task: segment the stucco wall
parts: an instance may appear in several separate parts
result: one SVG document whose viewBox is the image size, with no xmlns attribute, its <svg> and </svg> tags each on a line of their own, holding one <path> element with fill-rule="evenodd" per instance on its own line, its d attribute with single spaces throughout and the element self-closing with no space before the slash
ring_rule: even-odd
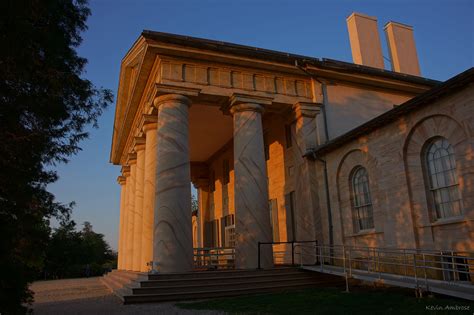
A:
<svg viewBox="0 0 474 315">
<path fill-rule="evenodd" d="M 332 139 L 393 108 L 394 105 L 398 105 L 412 98 L 415 95 L 402 95 L 399 93 L 391 93 L 387 91 L 369 89 L 368 87 L 359 87 L 352 85 L 345 85 L 339 82 L 338 84 L 328 85 L 326 89 L 327 93 L 326 99 L 327 105 L 325 110 L 327 118 L 329 138 Z M 319 130 L 321 140 L 325 141 L 323 130 Z"/>
<path fill-rule="evenodd" d="M 461 90 L 412 112 L 392 123 L 344 145 L 326 154 L 324 158 L 327 162 L 331 204 L 332 208 L 335 244 L 347 243 L 351 245 L 389 247 L 412 247 L 441 249 L 474 250 L 474 83 Z M 422 151 L 427 141 L 437 136 L 445 137 L 454 147 L 459 188 L 463 203 L 463 217 L 434 221 L 432 214 L 433 209 L 429 202 L 431 192 L 427 191 L 423 174 Z M 364 233 L 356 233 L 353 224 L 349 174 L 358 164 L 366 167 L 369 177 L 374 213 L 375 230 Z M 326 198 L 320 198 L 320 208 L 322 212 L 323 222 L 327 222 L 326 205 Z M 319 182 L 324 181 L 321 163 L 317 170 Z M 324 196 L 324 185 L 320 185 L 319 192 L 320 196 Z M 324 230 L 325 240 L 329 239 L 326 224 Z"/>
</svg>

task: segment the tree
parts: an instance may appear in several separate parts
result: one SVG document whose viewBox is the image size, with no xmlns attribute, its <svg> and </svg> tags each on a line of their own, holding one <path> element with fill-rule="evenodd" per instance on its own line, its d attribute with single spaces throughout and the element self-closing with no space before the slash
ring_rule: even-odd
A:
<svg viewBox="0 0 474 315">
<path fill-rule="evenodd" d="M 196 198 L 195 194 L 191 194 L 191 210 L 192 212 L 197 211 L 198 211 L 199 207 L 197 197 Z"/>
<path fill-rule="evenodd" d="M 90 13 L 87 0 L 33 0 L 27 1 L 7 0 L 0 3 L 0 41 L 3 46 L 0 50 L 0 166 L 1 173 L 0 180 L 0 314 L 21 313 L 27 310 L 22 304 L 32 301 L 32 294 L 28 290 L 28 285 L 41 269 L 50 232 L 49 222 L 52 217 L 67 222 L 73 204 L 59 204 L 47 189 L 47 185 L 58 179 L 53 167 L 60 162 L 67 162 L 69 157 L 80 150 L 79 143 L 89 135 L 84 130 L 87 125 L 97 126 L 97 118 L 113 99 L 110 90 L 97 88 L 88 80 L 82 77 L 87 60 L 77 55 L 76 49 L 82 41 L 81 34 L 86 28 L 86 21 Z"/>
<path fill-rule="evenodd" d="M 50 238 L 46 252 L 45 265 L 42 275 L 45 279 L 55 279 L 77 277 L 102 275 L 104 271 L 112 268 L 116 258 L 115 254 L 104 239 L 104 235 L 94 232 L 92 226 L 89 222 L 84 222 L 84 228 L 80 231 L 76 231 L 76 225 L 73 220 L 68 222 L 62 222 L 60 226 L 53 231 Z"/>
<path fill-rule="evenodd" d="M 55 279 L 75 276 L 79 276 L 81 267 L 80 267 L 83 254 L 82 249 L 82 240 L 81 233 L 76 231 L 76 225 L 74 221 L 67 222 L 62 222 L 58 228 L 54 230 L 48 242 L 47 248 L 45 252 L 45 265 L 43 273 L 45 279 Z"/>
</svg>

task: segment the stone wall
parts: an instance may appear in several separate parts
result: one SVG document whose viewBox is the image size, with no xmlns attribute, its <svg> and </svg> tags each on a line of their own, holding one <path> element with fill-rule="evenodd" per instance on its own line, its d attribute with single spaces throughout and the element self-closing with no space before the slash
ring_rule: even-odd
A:
<svg viewBox="0 0 474 315">
<path fill-rule="evenodd" d="M 361 246 L 396 247 L 435 249 L 474 250 L 474 83 L 465 88 L 408 114 L 389 124 L 353 141 L 347 143 L 328 153 L 323 157 L 327 162 L 334 232 L 334 243 Z M 438 136 L 446 138 L 454 148 L 456 160 L 456 169 L 463 206 L 463 216 L 454 218 L 434 220 L 430 203 L 430 192 L 426 188 L 423 170 L 422 151 L 427 141 Z M 349 173 L 358 165 L 365 167 L 368 171 L 374 214 L 374 229 L 358 233 L 353 225 L 352 199 L 350 190 Z M 323 222 L 328 222 L 326 199 L 320 197 L 320 208 Z M 318 163 L 317 175 L 320 183 L 324 181 L 322 163 Z M 329 236 L 328 224 L 323 224 L 326 244 Z M 319 186 L 319 196 L 325 196 L 324 184 Z"/>
</svg>

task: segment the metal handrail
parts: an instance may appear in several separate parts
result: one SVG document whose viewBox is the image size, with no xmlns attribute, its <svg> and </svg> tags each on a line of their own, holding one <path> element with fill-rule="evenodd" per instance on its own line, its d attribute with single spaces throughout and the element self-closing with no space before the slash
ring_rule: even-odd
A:
<svg viewBox="0 0 474 315">
<path fill-rule="evenodd" d="M 397 252 L 400 251 L 424 252 L 433 252 L 437 253 L 442 252 L 455 252 L 458 254 L 465 254 L 463 253 L 474 255 L 474 251 L 453 251 L 451 248 L 450 250 L 444 249 L 425 249 L 407 248 L 403 248 L 381 247 L 362 246 L 340 245 L 331 245 L 322 244 L 317 246 L 325 247 L 340 248 L 345 247 L 343 248 L 362 249 L 360 250 L 365 249 L 365 250 L 369 249 L 373 249 L 389 251 Z M 446 255 L 444 254 L 438 254 L 441 255 Z"/>
<path fill-rule="evenodd" d="M 425 286 L 425 290 L 429 290 L 429 280 L 439 280 L 453 282 L 464 282 L 459 275 L 465 275 L 464 277 L 468 282 L 474 274 L 474 252 L 462 251 L 463 252 L 427 250 L 416 249 L 364 247 L 337 245 L 333 246 L 325 245 L 316 245 L 312 246 L 304 244 L 298 244 L 294 246 L 300 256 L 300 265 L 303 266 L 304 262 L 303 255 L 318 256 L 320 263 L 320 268 L 323 273 L 324 267 L 330 265 L 342 267 L 346 280 L 346 290 L 348 290 L 348 278 L 351 277 L 354 270 L 377 274 L 380 280 L 382 274 L 404 275 L 408 277 L 408 270 L 413 274 L 417 288 L 419 289 L 419 273 L 424 278 Z M 305 246 L 316 250 L 306 251 L 302 250 Z M 400 267 L 399 273 L 397 268 L 391 270 L 389 266 L 396 267 Z M 360 268 L 365 264 L 368 266 L 364 269 Z M 445 278 L 447 272 L 449 276 L 447 281 Z"/>
<path fill-rule="evenodd" d="M 226 268 L 224 269 L 234 268 L 235 264 L 235 249 L 232 247 L 205 247 L 203 248 L 193 248 L 193 253 L 194 267 L 198 269 L 201 268 L 211 268 L 209 267 L 218 268 Z"/>
<path fill-rule="evenodd" d="M 291 244 L 291 265 L 295 267 L 295 244 L 313 243 L 318 244 L 318 240 L 304 240 L 302 241 L 289 241 L 269 242 L 258 242 L 258 256 L 257 269 L 262 269 L 261 266 L 261 245 L 270 245 Z"/>
</svg>

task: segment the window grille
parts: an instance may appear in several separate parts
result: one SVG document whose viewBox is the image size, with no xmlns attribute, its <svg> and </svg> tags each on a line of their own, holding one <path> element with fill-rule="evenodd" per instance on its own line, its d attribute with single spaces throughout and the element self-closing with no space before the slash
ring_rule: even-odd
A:
<svg viewBox="0 0 474 315">
<path fill-rule="evenodd" d="M 224 225 L 225 225 L 224 229 L 225 247 L 235 247 L 235 219 L 234 214 L 231 214 L 224 217 Z"/>
<path fill-rule="evenodd" d="M 434 214 L 436 219 L 448 218 L 449 217 L 460 216 L 462 212 L 461 198 L 459 192 L 458 182 L 456 172 L 456 164 L 454 150 L 451 144 L 444 138 L 439 137 L 430 143 L 425 152 L 425 159 L 427 174 L 429 185 L 428 189 L 431 191 L 432 200 L 434 205 Z"/>
<path fill-rule="evenodd" d="M 360 231 L 374 228 L 373 210 L 372 205 L 369 183 L 369 179 L 367 171 L 364 167 L 359 166 L 355 168 L 352 174 L 352 181 L 351 179 L 353 198 L 353 208 L 356 224 L 356 230 Z"/>
</svg>

